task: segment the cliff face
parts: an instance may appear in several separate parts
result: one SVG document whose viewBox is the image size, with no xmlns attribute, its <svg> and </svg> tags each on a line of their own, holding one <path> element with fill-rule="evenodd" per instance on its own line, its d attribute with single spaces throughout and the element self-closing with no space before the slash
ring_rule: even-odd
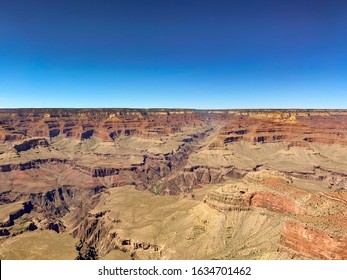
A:
<svg viewBox="0 0 347 280">
<path fill-rule="evenodd" d="M 165 244 L 139 238 L 129 238 L 124 234 L 115 233 L 116 222 L 109 223 L 107 210 L 104 214 L 90 213 L 111 188 L 129 185 L 158 195 L 174 195 L 194 198 L 198 190 L 217 185 L 221 188 L 206 193 L 200 202 L 211 211 L 251 215 L 257 213 L 287 219 L 281 230 L 280 246 L 309 258 L 346 258 L 345 251 L 346 237 L 333 231 L 328 225 L 321 226 L 323 220 L 329 220 L 330 224 L 342 226 L 345 222 L 345 199 L 340 197 L 347 190 L 347 111 L 341 110 L 193 110 L 159 109 L 151 110 L 117 109 L 0 109 L 0 198 L 0 208 L 20 204 L 6 214 L 0 222 L 0 237 L 5 238 L 38 229 L 70 232 L 79 242 L 77 248 L 80 258 L 95 258 L 106 254 L 114 249 L 127 253 L 142 252 L 137 254 L 143 257 L 160 258 Z M 331 215 L 337 215 L 336 208 L 344 213 L 336 219 L 330 219 Z M 200 235 L 202 231 L 199 224 L 193 235 Z M 312 240 L 319 242 L 320 246 L 313 247 L 309 244 Z"/>
<path fill-rule="evenodd" d="M 309 258 L 324 259 L 328 259 L 347 260 L 347 237 L 343 235 L 335 234 L 328 233 L 323 230 L 313 227 L 308 226 L 299 222 L 293 221 L 286 221 L 283 230 L 281 237 L 281 245 L 285 246 L 306 256 Z"/>
<path fill-rule="evenodd" d="M 277 172 L 264 171 L 251 172 L 244 177 L 243 182 L 225 186 L 208 194 L 205 198 L 204 202 L 210 207 L 224 213 L 228 212 L 243 211 L 260 212 L 264 215 L 276 215 L 278 219 L 285 218 L 282 226 L 278 250 L 289 250 L 306 258 L 313 259 L 347 259 L 347 247 L 347 201 L 345 200 L 346 192 L 317 192 L 317 190 L 311 190 L 303 189 L 289 177 Z"/>
<path fill-rule="evenodd" d="M 220 134 L 222 142 L 226 143 L 244 140 L 254 142 L 274 142 L 286 140 L 298 141 L 332 143 L 346 143 L 346 130 L 347 112 L 342 110 L 226 110 L 222 111 L 157 109 L 153 110 L 118 109 L 0 109 L 0 141 L 14 141 L 31 137 L 40 137 L 53 138 L 58 136 L 71 137 L 83 140 L 96 136 L 101 138 L 105 141 L 111 141 L 122 135 L 128 136 L 137 135 L 144 137 L 155 137 L 180 132 L 183 127 L 195 127 L 202 126 L 209 122 L 217 121 L 223 124 Z"/>
<path fill-rule="evenodd" d="M 313 112 L 305 111 L 300 112 L 294 111 L 289 113 L 274 112 L 270 113 L 260 112 L 251 112 L 246 115 L 232 114 L 228 115 L 227 120 L 220 132 L 221 137 L 220 141 L 226 143 L 235 142 L 243 140 L 256 143 L 272 143 L 285 141 L 292 146 L 298 145 L 304 147 L 308 147 L 307 143 L 315 142 L 332 144 L 337 143 L 347 144 L 345 124 L 347 120 L 346 112 L 329 112 L 315 111 Z"/>
<path fill-rule="evenodd" d="M 0 141 L 13 141 L 27 138 L 28 137 L 42 137 L 51 138 L 59 136 L 66 137 L 70 137 L 83 140 L 88 139 L 94 136 L 99 137 L 105 141 L 110 141 L 114 140 L 121 135 L 127 136 L 136 135 L 144 137 L 158 136 L 178 132 L 182 126 L 200 126 L 205 118 L 188 110 L 183 111 L 177 110 L 157 110 L 151 111 L 147 110 L 105 109 L 93 109 L 89 110 L 83 109 L 31 109 L 7 110 L 1 109 L 0 114 L 1 136 Z"/>
</svg>

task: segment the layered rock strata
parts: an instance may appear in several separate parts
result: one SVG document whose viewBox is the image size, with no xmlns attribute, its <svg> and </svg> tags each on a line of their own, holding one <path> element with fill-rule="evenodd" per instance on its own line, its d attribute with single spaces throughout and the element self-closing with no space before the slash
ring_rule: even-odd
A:
<svg viewBox="0 0 347 280">
<path fill-rule="evenodd" d="M 264 215 L 278 218 L 281 235 L 277 234 L 279 250 L 291 250 L 302 257 L 324 259 L 346 259 L 346 200 L 344 196 L 347 188 L 347 110 L 189 110 L 167 109 L 142 110 L 132 109 L 0 109 L 0 206 L 3 212 L 0 224 L 0 242 L 27 231 L 52 230 L 58 233 L 69 232 L 78 242 L 76 248 L 80 259 L 100 258 L 115 249 L 123 252 L 144 257 L 163 258 L 170 255 L 163 244 L 146 240 L 130 238 L 116 231 L 117 221 L 110 222 L 108 212 L 93 212 L 94 208 L 101 203 L 100 199 L 112 188 L 130 185 L 157 195 L 176 195 L 193 198 L 197 190 L 220 184 L 220 188 L 207 193 L 201 202 L 207 209 L 228 215 L 238 212 L 242 215 Z M 192 236 L 203 236 L 209 226 L 200 223 L 192 232 Z M 318 246 L 310 246 L 313 241 Z"/>
</svg>

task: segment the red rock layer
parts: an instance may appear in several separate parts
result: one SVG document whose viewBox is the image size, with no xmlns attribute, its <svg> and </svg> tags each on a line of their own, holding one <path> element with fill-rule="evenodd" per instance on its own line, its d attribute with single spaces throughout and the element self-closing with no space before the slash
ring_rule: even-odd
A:
<svg viewBox="0 0 347 280">
<path fill-rule="evenodd" d="M 296 206 L 295 202 L 290 198 L 288 197 L 268 192 L 261 191 L 253 194 L 250 201 L 250 206 L 257 207 L 265 208 L 271 211 L 289 214 L 297 214 L 303 212 L 303 210 Z"/>
<path fill-rule="evenodd" d="M 213 122 L 222 123 L 223 127 L 220 132 L 219 145 L 242 140 L 254 142 L 273 142 L 286 141 L 302 146 L 310 142 L 335 143 L 342 143 L 347 144 L 347 111 L 339 110 L 232 110 L 217 111 L 164 109 L 147 110 L 143 109 L 16 109 L 0 109 L 0 141 L 13 141 L 31 137 L 54 137 L 60 135 L 84 139 L 89 138 L 94 135 L 100 137 L 106 141 L 111 141 L 121 134 L 128 135 L 140 135 L 144 137 L 150 137 L 178 132 L 184 126 L 194 127 Z"/>
<path fill-rule="evenodd" d="M 83 140 L 96 135 L 106 141 L 112 141 L 120 135 L 139 135 L 146 137 L 165 135 L 172 133 L 179 132 L 182 126 L 200 126 L 205 120 L 203 115 L 195 114 L 187 110 L 183 111 L 177 110 L 156 110 L 150 111 L 146 110 L 96 109 L 32 109 L 6 110 L 2 109 L 0 112 L 0 141 L 12 141 L 19 140 L 30 137 L 54 137 L 59 136 L 79 138 Z"/>
<path fill-rule="evenodd" d="M 342 235 L 330 234 L 320 229 L 308 226 L 296 221 L 289 220 L 285 223 L 281 238 L 281 244 L 298 252 L 310 258 L 325 259 L 347 259 L 347 237 Z"/>
<path fill-rule="evenodd" d="M 241 112 L 238 114 L 229 114 L 225 119 L 224 125 L 220 132 L 220 145 L 223 144 L 244 140 L 244 141 L 264 143 L 279 142 L 287 141 L 293 146 L 307 146 L 307 143 L 314 142 L 326 143 L 330 144 L 335 143 L 340 143 L 347 144 L 347 113 L 320 112 L 312 111 L 291 112 L 271 111 L 270 112 L 262 111 L 260 112 L 250 112 L 246 114 Z"/>
</svg>

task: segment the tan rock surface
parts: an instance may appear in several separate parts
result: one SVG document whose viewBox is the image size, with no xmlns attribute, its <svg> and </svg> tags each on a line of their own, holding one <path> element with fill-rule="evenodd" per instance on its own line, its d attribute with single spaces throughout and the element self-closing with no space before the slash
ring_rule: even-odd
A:
<svg viewBox="0 0 347 280">
<path fill-rule="evenodd" d="M 120 109 L 0 109 L 0 258 L 34 258 L 51 259 L 68 258 L 89 259 L 99 258 L 140 259 L 330 259 L 346 259 L 347 203 L 347 110 L 225 110 L 215 111 L 160 109 L 150 110 Z M 64 254 L 46 248 L 60 244 L 57 238 L 64 237 L 72 253 Z M 33 254 L 41 238 L 46 246 Z"/>
</svg>

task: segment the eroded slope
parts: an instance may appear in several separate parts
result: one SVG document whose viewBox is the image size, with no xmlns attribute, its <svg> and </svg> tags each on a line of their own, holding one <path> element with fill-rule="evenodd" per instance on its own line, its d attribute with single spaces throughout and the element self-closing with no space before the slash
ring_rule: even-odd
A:
<svg viewBox="0 0 347 280">
<path fill-rule="evenodd" d="M 346 259 L 347 125 L 347 112 L 320 110 L 244 110 L 214 111 L 175 110 L 97 109 L 33 109 L 7 110 L 1 109 L 0 117 L 0 258 L 59 258 L 59 251 L 39 250 L 37 254 L 22 255 L 23 250 L 34 251 L 36 241 L 28 242 L 24 240 L 39 240 L 42 233 L 50 232 L 45 238 L 47 246 L 53 248 L 57 236 L 69 236 L 68 248 L 75 254 L 61 255 L 61 258 L 188 259 L 194 258 L 209 259 L 286 259 L 291 258 Z"/>
</svg>

